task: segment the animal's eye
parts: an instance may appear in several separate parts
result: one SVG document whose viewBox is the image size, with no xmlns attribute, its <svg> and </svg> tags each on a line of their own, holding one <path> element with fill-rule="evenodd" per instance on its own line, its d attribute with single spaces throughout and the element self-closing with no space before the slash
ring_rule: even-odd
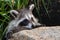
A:
<svg viewBox="0 0 60 40">
<path fill-rule="evenodd" d="M 21 21 L 19 25 L 22 26 L 27 26 L 29 24 L 29 20 L 26 19 L 22 21 L 22 23 Z"/>
</svg>

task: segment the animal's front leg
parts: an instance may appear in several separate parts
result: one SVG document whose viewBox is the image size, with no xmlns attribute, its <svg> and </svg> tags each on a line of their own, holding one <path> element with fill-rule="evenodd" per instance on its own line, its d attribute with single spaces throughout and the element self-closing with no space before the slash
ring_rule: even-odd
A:
<svg viewBox="0 0 60 40">
<path fill-rule="evenodd" d="M 38 23 L 38 19 L 37 19 L 32 15 L 31 14 L 32 18 L 31 19 L 33 24 L 36 26 L 36 25 L 40 25 L 42 24 Z"/>
<path fill-rule="evenodd" d="M 32 21 L 33 26 L 41 26 L 41 24 L 40 23 L 36 23 Z"/>
<path fill-rule="evenodd" d="M 35 18 L 33 14 L 31 14 L 31 17 L 32 21 L 36 22 L 37 24 L 38 21 L 39 20 Z"/>
</svg>

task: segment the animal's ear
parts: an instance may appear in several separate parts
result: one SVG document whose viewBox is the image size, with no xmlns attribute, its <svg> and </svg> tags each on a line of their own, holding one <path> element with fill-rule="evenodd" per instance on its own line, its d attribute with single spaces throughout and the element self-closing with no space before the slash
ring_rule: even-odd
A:
<svg viewBox="0 0 60 40">
<path fill-rule="evenodd" d="M 31 12 L 34 8 L 34 4 L 30 4 L 32 5 L 29 5 L 29 10 L 31 10 Z"/>
<path fill-rule="evenodd" d="M 19 12 L 15 10 L 11 10 L 10 13 L 15 19 L 19 13 L 17 13 Z"/>
</svg>

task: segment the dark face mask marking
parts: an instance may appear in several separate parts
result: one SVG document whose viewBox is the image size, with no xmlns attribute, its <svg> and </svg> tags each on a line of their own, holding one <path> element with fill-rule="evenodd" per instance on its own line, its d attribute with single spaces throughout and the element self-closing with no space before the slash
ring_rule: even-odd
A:
<svg viewBox="0 0 60 40">
<path fill-rule="evenodd" d="M 30 22 L 26 19 L 24 20 L 18 25 L 23 26 L 27 26 L 29 23 Z"/>
</svg>

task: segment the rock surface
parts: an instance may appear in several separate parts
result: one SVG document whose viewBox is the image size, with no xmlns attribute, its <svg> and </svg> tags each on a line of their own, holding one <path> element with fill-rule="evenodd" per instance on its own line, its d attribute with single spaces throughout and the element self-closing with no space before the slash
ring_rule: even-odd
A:
<svg viewBox="0 0 60 40">
<path fill-rule="evenodd" d="M 8 40 L 60 40 L 60 26 L 55 26 L 53 27 L 41 27 L 30 30 L 25 30 L 15 33 L 12 35 L 14 37 Z"/>
</svg>

